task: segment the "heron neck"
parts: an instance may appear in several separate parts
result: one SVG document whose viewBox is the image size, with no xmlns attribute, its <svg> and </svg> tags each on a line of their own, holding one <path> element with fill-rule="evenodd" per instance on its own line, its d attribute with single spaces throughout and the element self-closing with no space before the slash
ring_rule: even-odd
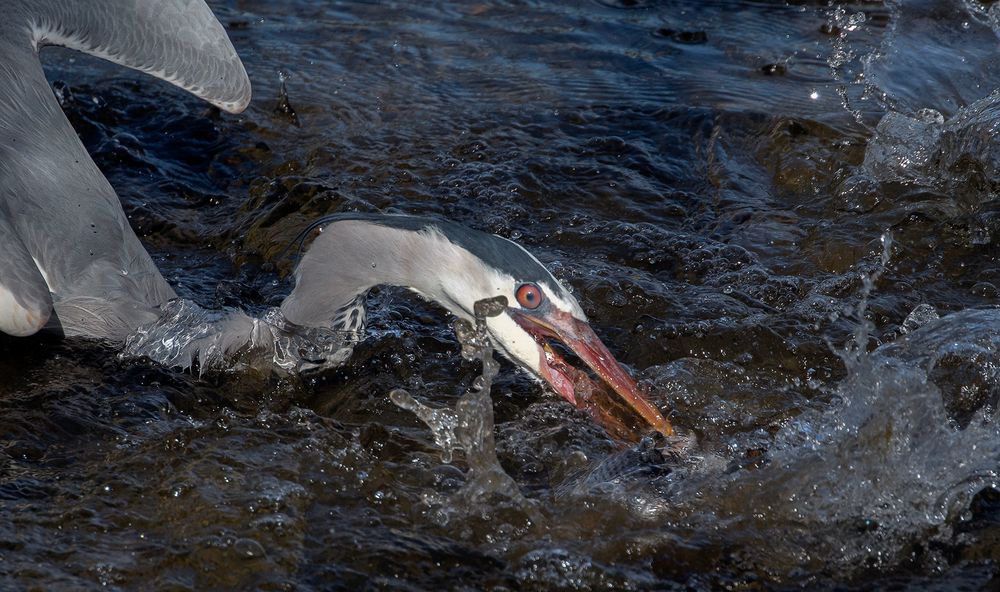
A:
<svg viewBox="0 0 1000 592">
<path fill-rule="evenodd" d="M 477 294 L 481 263 L 467 251 L 453 244 L 438 232 L 406 231 L 355 220 L 346 220 L 330 225 L 312 244 L 295 271 L 296 286 L 280 308 L 289 321 L 304 326 L 328 326 L 338 314 L 375 286 L 386 285 L 405 287 L 427 299 L 439 303 L 455 315 L 470 318 L 474 298 L 465 295 Z"/>
</svg>

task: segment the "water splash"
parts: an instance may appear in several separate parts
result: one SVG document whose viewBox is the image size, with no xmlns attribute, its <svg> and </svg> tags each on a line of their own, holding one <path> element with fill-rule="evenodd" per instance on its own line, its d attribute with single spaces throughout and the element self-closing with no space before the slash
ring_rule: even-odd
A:
<svg viewBox="0 0 1000 592">
<path fill-rule="evenodd" d="M 431 408 L 419 402 L 403 389 L 396 389 L 390 393 L 391 400 L 400 407 L 413 412 L 431 429 L 435 442 L 442 450 L 442 460 L 447 463 L 451 462 L 454 450 L 463 450 L 469 469 L 464 486 L 459 495 L 474 502 L 494 494 L 499 494 L 527 504 L 516 483 L 502 468 L 496 455 L 493 408 L 490 394 L 493 381 L 499 371 L 499 365 L 493 355 L 493 348 L 487 332 L 486 319 L 501 314 L 507 307 L 506 298 L 502 297 L 477 301 L 474 307 L 475 325 L 462 318 L 455 322 L 455 333 L 462 347 L 462 356 L 467 360 L 481 359 L 483 370 L 474 382 L 471 389 L 461 397 L 454 410 Z"/>
<path fill-rule="evenodd" d="M 955 400 L 976 383 L 962 379 L 960 384 L 947 384 L 956 374 L 953 368 L 935 371 L 943 365 L 976 365 L 983 392 L 998 386 L 997 360 L 1000 338 L 996 330 L 998 311 L 977 311 L 937 320 L 870 354 L 856 353 L 849 375 L 837 388 L 839 402 L 828 409 L 805 414 L 778 435 L 770 452 L 772 468 L 779 475 L 768 480 L 741 478 L 734 488 L 752 497 L 750 502 L 763 508 L 768 519 L 803 526 L 822 524 L 839 532 L 837 536 L 816 536 L 804 533 L 797 543 L 813 550 L 812 554 L 852 569 L 899 564 L 913 540 L 950 541 L 954 524 L 968 508 L 971 497 L 984 488 L 995 486 L 1000 455 L 1000 430 L 982 401 L 968 409 L 964 426 L 956 421 Z"/>
<path fill-rule="evenodd" d="M 911 333 L 930 322 L 939 319 L 940 317 L 935 308 L 928 304 L 924 303 L 917 306 L 911 311 L 901 325 L 900 330 L 901 333 Z"/>
<path fill-rule="evenodd" d="M 865 151 L 864 168 L 872 177 L 880 181 L 919 182 L 927 173 L 927 167 L 933 165 L 938 154 L 940 140 L 944 130 L 944 118 L 942 114 L 932 109 L 923 109 L 913 117 L 890 111 L 879 121 L 874 134 Z"/>
<path fill-rule="evenodd" d="M 655 523 L 671 522 L 675 531 L 696 533 L 722 548 L 740 547 L 742 566 L 793 579 L 799 574 L 851 577 L 910 564 L 932 573 L 949 562 L 947 551 L 963 544 L 963 528 L 973 497 L 1000 481 L 1000 427 L 994 417 L 1000 401 L 1000 309 L 968 311 L 939 318 L 931 306 L 918 306 L 907 318 L 896 341 L 871 350 L 876 327 L 868 317 L 868 304 L 893 257 L 893 236 L 886 232 L 881 238 L 881 250 L 861 275 L 860 302 L 842 313 L 856 324 L 848 344 L 833 348 L 845 363 L 848 375 L 836 385 L 829 402 L 804 410 L 771 434 L 745 433 L 726 437 L 729 451 L 760 449 L 753 463 L 720 462 L 711 458 L 664 477 L 640 475 L 639 479 L 664 492 L 657 498 L 645 497 L 642 508 Z M 611 456 L 606 466 L 596 465 L 592 472 L 599 484 L 622 471 Z M 708 379 L 721 390 L 736 379 L 724 375 Z M 589 476 L 578 482 L 586 488 L 594 489 Z M 717 541 L 712 537 L 725 524 Z"/>
<path fill-rule="evenodd" d="M 441 460 L 445 463 L 452 463 L 455 450 L 460 448 L 455 432 L 459 424 L 457 412 L 447 408 L 436 409 L 428 406 L 418 401 L 404 389 L 395 389 L 389 393 L 390 400 L 399 407 L 413 413 L 430 428 L 436 446 L 441 447 Z"/>
<path fill-rule="evenodd" d="M 278 308 L 270 308 L 258 319 L 238 310 L 206 310 L 188 300 L 178 299 L 164 305 L 156 322 L 139 328 L 126 338 L 121 357 L 145 357 L 166 366 L 193 369 L 197 364 L 200 374 L 209 371 L 235 371 L 249 369 L 267 371 L 299 372 L 342 365 L 351 355 L 354 347 L 363 337 L 362 333 L 318 327 L 301 327 L 288 322 Z"/>
<path fill-rule="evenodd" d="M 838 355 L 845 364 L 849 370 L 858 366 L 863 358 L 867 355 L 869 342 L 875 328 L 874 324 L 866 317 L 868 301 L 878 281 L 886 270 L 891 257 L 893 241 L 891 233 L 885 232 L 880 237 L 881 250 L 879 259 L 872 271 L 861 273 L 861 288 L 859 304 L 855 307 L 844 309 L 844 315 L 853 317 L 855 321 L 855 326 L 852 337 L 843 347 L 837 347 L 827 339 L 827 344 L 834 353 Z M 832 315 L 831 320 L 835 320 L 838 315 Z"/>
<path fill-rule="evenodd" d="M 276 116 L 284 119 L 296 127 L 301 127 L 301 123 L 295 108 L 290 104 L 286 83 L 288 76 L 284 71 L 278 71 L 279 82 L 278 97 L 274 107 L 273 111 Z"/>
<path fill-rule="evenodd" d="M 867 20 L 866 15 L 861 11 L 849 13 L 843 6 L 839 6 L 830 11 L 824 31 L 833 36 L 832 51 L 827 62 L 831 70 L 833 79 L 839 82 L 836 90 L 841 99 L 841 104 L 859 124 L 864 125 L 863 109 L 854 103 L 866 99 L 864 94 L 857 98 L 851 97 L 851 90 L 860 86 L 864 91 L 865 85 L 863 63 L 857 58 L 864 53 L 852 48 L 853 35 Z"/>
<path fill-rule="evenodd" d="M 1000 395 L 1000 309 L 961 312 L 938 319 L 933 307 L 917 307 L 904 324 L 902 337 L 869 353 L 868 346 L 874 327 L 865 314 L 870 296 L 889 262 L 892 244 L 891 234 L 882 235 L 882 252 L 874 270 L 862 276 L 861 302 L 852 313 L 858 324 L 849 344 L 835 350 L 847 367 L 848 375 L 837 387 L 833 405 L 807 411 L 778 431 L 768 449 L 765 468 L 721 477 L 715 473 L 690 474 L 688 480 L 675 482 L 672 494 L 692 522 L 703 527 L 705 518 L 725 520 L 729 533 L 782 532 L 764 556 L 753 560 L 785 574 L 804 569 L 816 574 L 831 569 L 842 575 L 900 565 L 916 547 L 925 555 L 916 559 L 929 570 L 947 562 L 933 547 L 922 547 L 918 541 L 955 544 L 957 523 L 967 516 L 971 499 L 985 488 L 996 487 L 1000 478 L 1000 426 L 993 419 Z"/>
</svg>

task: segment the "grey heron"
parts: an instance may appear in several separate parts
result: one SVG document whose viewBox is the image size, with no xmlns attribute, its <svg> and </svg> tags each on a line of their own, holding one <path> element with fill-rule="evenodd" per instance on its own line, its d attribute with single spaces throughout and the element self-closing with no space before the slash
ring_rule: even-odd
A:
<svg viewBox="0 0 1000 592">
<path fill-rule="evenodd" d="M 116 194 L 86 152 L 48 86 L 36 54 L 39 46 L 66 45 L 163 78 L 228 111 L 239 112 L 250 102 L 250 83 L 225 31 L 202 0 L 10 0 L 7 17 L 0 25 L 0 228 L 0 240 L 6 256 L 0 260 L 0 332 L 25 337 L 45 328 L 71 336 L 84 336 L 125 342 L 128 351 L 168 364 L 188 366 L 197 358 L 203 367 L 247 350 L 263 350 L 282 367 L 297 366 L 307 343 L 321 341 L 315 352 L 321 365 L 343 363 L 365 326 L 365 294 L 376 285 L 404 286 L 461 318 L 472 319 L 476 301 L 503 296 L 509 304 L 502 313 L 487 320 L 488 331 L 500 352 L 577 406 L 583 388 L 587 397 L 596 386 L 585 371 L 573 368 L 548 342 L 558 340 L 576 354 L 622 401 L 658 432 L 672 434 L 670 423 L 641 393 L 637 385 L 592 330 L 578 302 L 531 253 L 511 241 L 450 222 L 405 216 L 345 215 L 320 221 L 325 230 L 310 246 L 294 272 L 295 286 L 282 305 L 256 320 L 237 310 L 213 315 L 178 299 L 130 228 Z"/>
<path fill-rule="evenodd" d="M 485 319 L 493 343 L 503 355 L 549 385 L 558 394 L 574 405 L 582 405 L 577 393 L 588 398 L 597 386 L 585 372 L 570 365 L 550 344 L 550 340 L 564 344 L 653 429 L 670 436 L 673 432 L 671 425 L 641 393 L 635 381 L 620 365 L 594 332 L 576 298 L 534 256 L 513 241 L 451 222 L 410 216 L 342 214 L 314 223 L 325 227 L 301 259 L 295 271 L 295 287 L 280 307 L 283 318 L 298 327 L 336 327 L 355 331 L 365 323 L 364 296 L 373 286 L 398 285 L 442 306 L 458 318 L 473 321 L 475 302 L 502 296 L 508 304 L 501 314 Z"/>
</svg>

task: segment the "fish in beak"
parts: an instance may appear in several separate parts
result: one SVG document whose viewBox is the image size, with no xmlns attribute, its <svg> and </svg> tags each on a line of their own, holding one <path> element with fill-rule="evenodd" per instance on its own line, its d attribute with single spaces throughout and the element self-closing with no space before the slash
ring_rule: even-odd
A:
<svg viewBox="0 0 1000 592">
<path fill-rule="evenodd" d="M 609 423 L 621 425 L 610 419 L 610 411 L 593 400 L 593 394 L 600 391 L 599 386 L 588 376 L 587 372 L 573 367 L 549 345 L 548 339 L 557 340 L 579 357 L 620 399 L 628 409 L 632 410 L 656 431 L 668 437 L 675 435 L 672 426 L 656 407 L 644 397 L 635 380 L 625 371 L 587 323 L 562 310 L 550 308 L 543 313 L 529 312 L 510 307 L 509 312 L 515 321 L 536 340 L 539 348 L 541 375 L 558 394 L 578 408 L 586 409 L 607 427 Z"/>
</svg>

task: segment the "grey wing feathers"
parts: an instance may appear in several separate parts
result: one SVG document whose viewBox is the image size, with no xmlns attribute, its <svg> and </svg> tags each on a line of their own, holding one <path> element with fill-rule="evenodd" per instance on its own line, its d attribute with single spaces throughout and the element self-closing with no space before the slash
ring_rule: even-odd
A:
<svg viewBox="0 0 1000 592">
<path fill-rule="evenodd" d="M 251 87 L 245 69 L 225 31 L 203 0 L 36 0 L 22 3 L 31 21 L 32 35 L 36 45 L 60 45 L 83 51 L 128 67 L 142 71 L 172 83 L 206 100 L 227 111 L 237 113 L 245 109 L 251 99 Z"/>
<path fill-rule="evenodd" d="M 16 241 L 30 254 L 20 259 L 33 263 L 45 279 L 63 333 L 113 339 L 125 335 L 138 322 L 147 322 L 155 307 L 175 296 L 129 226 L 116 194 L 88 155 L 50 90 L 39 62 L 29 47 L 8 50 L 0 67 L 0 212 L 9 244 Z"/>
</svg>

